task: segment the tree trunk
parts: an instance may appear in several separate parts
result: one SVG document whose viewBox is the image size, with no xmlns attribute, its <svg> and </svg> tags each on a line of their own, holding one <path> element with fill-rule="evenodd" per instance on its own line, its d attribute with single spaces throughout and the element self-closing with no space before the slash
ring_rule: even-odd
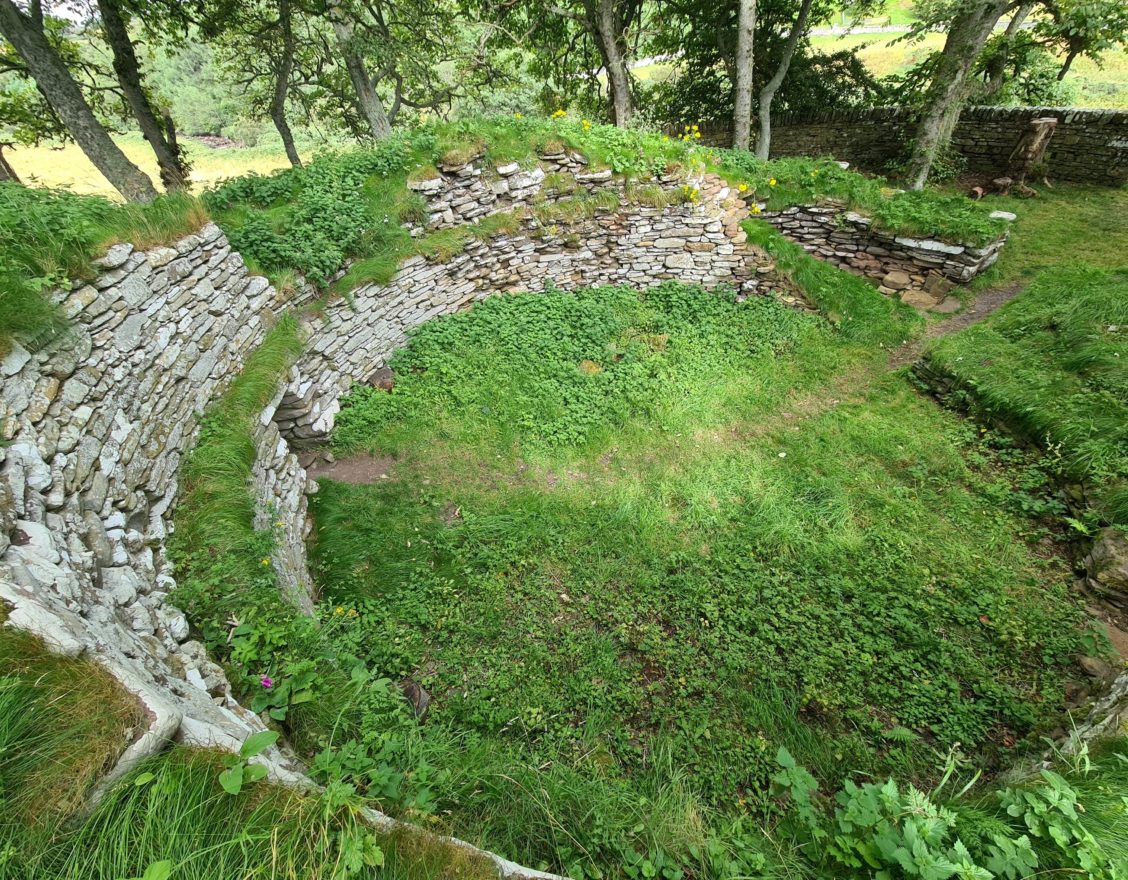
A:
<svg viewBox="0 0 1128 880">
<path fill-rule="evenodd" d="M 968 74 L 997 21 L 1010 4 L 1012 0 L 965 0 L 964 6 L 953 20 L 928 93 L 925 108 L 917 127 L 906 177 L 908 185 L 914 190 L 923 189 L 933 162 L 940 149 L 948 143 L 958 119 L 966 93 Z"/>
<path fill-rule="evenodd" d="M 156 156 L 162 182 L 168 190 L 181 189 L 189 184 L 188 167 L 182 156 L 167 140 L 161 124 L 143 87 L 138 63 L 131 39 L 117 0 L 96 0 L 112 56 L 112 66 L 129 108 L 143 135 Z"/>
<path fill-rule="evenodd" d="M 1079 53 L 1079 50 L 1071 48 L 1068 52 L 1065 60 L 1057 75 L 1057 80 L 1062 81 L 1069 71 L 1073 62 Z"/>
<path fill-rule="evenodd" d="M 26 65 L 38 88 L 72 137 L 95 166 L 125 199 L 136 202 L 150 202 L 157 193 L 148 177 L 128 159 L 100 124 L 65 65 L 50 45 L 42 31 L 10 0 L 0 0 L 0 32 L 11 43 Z"/>
<path fill-rule="evenodd" d="M 633 101 L 626 59 L 622 44 L 622 28 L 615 7 L 616 0 L 599 0 L 594 23 L 598 42 L 607 72 L 611 101 L 613 123 L 619 127 L 626 127 L 633 113 Z"/>
<path fill-rule="evenodd" d="M 756 157 L 762 160 L 768 160 L 770 155 L 771 131 L 771 105 L 778 90 L 783 83 L 796 50 L 799 40 L 804 32 L 812 0 L 802 0 L 797 18 L 790 33 L 777 69 L 771 79 L 759 93 L 759 135 L 756 145 Z"/>
<path fill-rule="evenodd" d="M 733 148 L 748 150 L 751 134 L 754 34 L 756 17 L 756 0 L 740 0 L 739 5 L 735 67 Z"/>
<path fill-rule="evenodd" d="M 0 144 L 0 183 L 6 182 L 21 183 L 21 182 L 15 171 L 5 157 L 3 151 L 10 144 Z"/>
<path fill-rule="evenodd" d="M 1014 13 L 1004 33 L 1004 46 L 995 54 L 987 68 L 987 78 L 985 90 L 987 95 L 994 95 L 1001 89 L 1004 82 L 1006 66 L 1014 38 L 1034 7 L 1032 0 L 1027 0 Z"/>
<path fill-rule="evenodd" d="M 270 108 L 270 115 L 281 137 L 287 157 L 293 167 L 300 167 L 302 163 L 295 146 L 286 115 L 286 104 L 293 67 L 294 43 L 290 4 L 289 0 L 279 0 L 279 19 L 282 35 L 281 56 L 279 60 Z"/>
<path fill-rule="evenodd" d="M 391 132 L 391 126 L 371 78 L 361 57 L 355 50 L 354 29 L 348 11 L 335 4 L 330 8 L 330 16 L 334 32 L 342 53 L 356 96 L 356 107 L 368 124 L 372 136 L 378 140 L 387 137 Z"/>
</svg>

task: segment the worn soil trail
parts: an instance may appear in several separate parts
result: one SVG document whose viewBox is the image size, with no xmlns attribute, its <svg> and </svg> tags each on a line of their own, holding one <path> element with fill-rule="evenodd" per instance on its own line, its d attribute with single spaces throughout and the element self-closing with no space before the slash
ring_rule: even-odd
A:
<svg viewBox="0 0 1128 880">
<path fill-rule="evenodd" d="M 922 335 L 897 349 L 890 357 L 889 366 L 894 369 L 913 363 L 918 360 L 927 344 L 933 340 L 955 333 L 983 319 L 1018 296 L 1025 287 L 1025 283 L 1015 282 L 1006 286 L 987 289 L 979 293 L 973 303 L 946 320 L 930 322 Z"/>
<path fill-rule="evenodd" d="M 794 398 L 785 404 L 775 418 L 754 424 L 736 424 L 700 435 L 697 439 L 721 443 L 735 441 L 746 442 L 781 429 L 798 430 L 799 423 L 818 416 L 844 403 L 860 403 L 876 378 L 886 373 L 870 363 L 850 367 L 817 390 Z M 983 319 L 1016 297 L 1026 287 L 1022 282 L 982 291 L 970 305 L 948 319 L 929 322 L 921 335 L 891 352 L 887 370 L 895 370 L 918 361 L 929 342 L 959 331 Z M 364 454 L 327 460 L 323 450 L 310 450 L 302 458 L 311 478 L 325 478 L 340 482 L 363 485 L 393 478 L 391 472 L 397 462 L 391 456 Z M 553 477 L 549 489 L 556 482 Z"/>
</svg>

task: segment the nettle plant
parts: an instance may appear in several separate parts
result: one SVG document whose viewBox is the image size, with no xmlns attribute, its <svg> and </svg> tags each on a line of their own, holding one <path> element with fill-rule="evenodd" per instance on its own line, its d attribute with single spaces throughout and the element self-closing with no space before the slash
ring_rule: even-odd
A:
<svg viewBox="0 0 1128 880">
<path fill-rule="evenodd" d="M 995 794 L 1003 813 L 999 821 L 983 822 L 981 828 L 971 826 L 975 821 L 953 807 L 974 783 L 974 779 L 946 805 L 937 801 L 937 794 L 951 778 L 956 764 L 951 757 L 940 784 L 930 793 L 909 784 L 900 785 L 893 779 L 859 785 L 848 779 L 834 797 L 833 811 L 818 796 L 816 779 L 781 746 L 776 757 L 781 770 L 772 779 L 774 794 L 789 796 L 791 808 L 787 821 L 810 861 L 838 876 L 895 880 L 899 878 L 982 880 L 1020 880 L 1058 870 L 1100 880 L 1113 880 L 1124 876 L 1081 822 L 1083 809 L 1071 784 L 1062 776 L 1045 768 L 1036 783 L 1003 789 Z"/>
</svg>

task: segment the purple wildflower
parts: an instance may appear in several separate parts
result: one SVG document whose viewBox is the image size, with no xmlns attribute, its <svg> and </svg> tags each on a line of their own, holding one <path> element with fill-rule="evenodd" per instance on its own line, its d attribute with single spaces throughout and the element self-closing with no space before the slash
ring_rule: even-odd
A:
<svg viewBox="0 0 1128 880">
<path fill-rule="evenodd" d="M 268 675 L 262 675 L 260 682 L 264 689 L 268 689 L 272 688 L 274 682 Z"/>
</svg>

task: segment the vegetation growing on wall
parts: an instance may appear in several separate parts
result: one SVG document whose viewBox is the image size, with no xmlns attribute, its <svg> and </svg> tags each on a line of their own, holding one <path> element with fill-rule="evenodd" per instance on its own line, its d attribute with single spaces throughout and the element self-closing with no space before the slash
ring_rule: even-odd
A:
<svg viewBox="0 0 1128 880">
<path fill-rule="evenodd" d="M 165 244 L 198 229 L 207 221 L 207 213 L 197 199 L 184 195 L 164 196 L 145 206 L 113 204 L 106 199 L 0 183 L 0 355 L 13 339 L 31 345 L 44 344 L 65 326 L 64 320 L 44 295 L 57 286 L 65 287 L 73 280 L 88 280 L 96 276 L 93 260 L 116 242 L 128 242 L 142 248 Z"/>
</svg>

